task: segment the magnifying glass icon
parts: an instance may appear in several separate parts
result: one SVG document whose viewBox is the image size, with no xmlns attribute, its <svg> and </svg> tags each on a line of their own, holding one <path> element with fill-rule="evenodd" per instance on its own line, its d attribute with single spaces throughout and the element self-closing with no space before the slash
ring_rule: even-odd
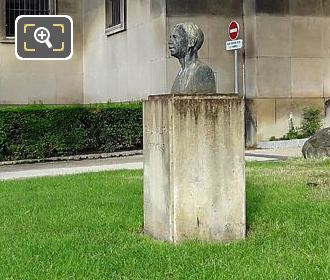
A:
<svg viewBox="0 0 330 280">
<path fill-rule="evenodd" d="M 34 35 L 35 40 L 39 43 L 45 43 L 50 50 L 53 46 L 50 41 L 50 33 L 48 29 L 44 27 L 40 27 L 35 30 Z"/>
</svg>

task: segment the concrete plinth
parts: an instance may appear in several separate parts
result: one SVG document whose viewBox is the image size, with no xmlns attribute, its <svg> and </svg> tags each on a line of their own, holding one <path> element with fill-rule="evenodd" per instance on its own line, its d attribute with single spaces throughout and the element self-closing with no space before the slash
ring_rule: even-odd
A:
<svg viewBox="0 0 330 280">
<path fill-rule="evenodd" d="M 144 232 L 158 239 L 176 243 L 188 239 L 195 239 L 205 241 L 227 241 L 244 239 L 246 231 L 245 190 L 244 133 L 244 107 L 242 98 L 232 95 L 161 95 L 149 97 L 144 103 Z"/>
</svg>

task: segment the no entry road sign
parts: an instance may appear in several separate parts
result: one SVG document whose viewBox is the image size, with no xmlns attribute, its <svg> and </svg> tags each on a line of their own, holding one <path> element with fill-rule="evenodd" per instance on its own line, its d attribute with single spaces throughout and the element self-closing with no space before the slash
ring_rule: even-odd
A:
<svg viewBox="0 0 330 280">
<path fill-rule="evenodd" d="M 236 39 L 238 38 L 240 29 L 237 21 L 231 21 L 228 28 L 228 34 L 231 41 L 226 42 L 226 50 L 230 51 L 234 51 L 234 71 L 235 91 L 233 91 L 237 94 L 239 93 L 238 76 L 238 50 L 242 48 L 243 44 L 243 40 L 242 39 L 238 40 Z"/>
<path fill-rule="evenodd" d="M 239 25 L 237 21 L 234 21 L 230 22 L 228 30 L 229 38 L 232 40 L 236 40 L 238 38 L 239 34 Z"/>
</svg>

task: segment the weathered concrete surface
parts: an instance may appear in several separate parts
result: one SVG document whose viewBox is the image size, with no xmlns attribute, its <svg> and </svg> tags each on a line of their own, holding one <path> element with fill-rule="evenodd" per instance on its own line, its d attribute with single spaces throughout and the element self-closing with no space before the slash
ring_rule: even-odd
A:
<svg viewBox="0 0 330 280">
<path fill-rule="evenodd" d="M 156 94 L 166 92 L 166 65 L 167 41 L 165 7 L 165 0 L 126 0 L 126 22 L 127 30 L 110 36 L 105 36 L 105 5 L 106 1 L 100 0 L 82 0 L 83 9 L 84 51 L 84 67 L 83 65 L 84 79 L 83 83 L 84 91 L 84 103 L 101 103 L 109 101 L 124 101 L 139 100 L 146 97 L 152 93 Z"/>
<path fill-rule="evenodd" d="M 186 239 L 197 239 L 207 241 L 225 241 L 243 239 L 246 231 L 245 212 L 244 138 L 243 101 L 236 96 L 230 95 L 164 95 L 160 96 L 151 96 L 144 104 L 144 232 L 158 239 L 177 243 Z"/>
<path fill-rule="evenodd" d="M 267 141 L 271 136 L 282 137 L 288 130 L 288 117 L 293 113 L 295 125 L 300 125 L 303 110 L 314 104 L 324 112 L 324 103 L 330 95 L 330 31 L 329 24 L 330 0 L 243 0 L 244 24 L 246 96 L 249 101 L 249 114 L 255 119 L 248 122 L 247 130 L 248 134 L 247 141 L 249 145 L 256 145 L 258 141 Z M 325 119 L 325 123 L 329 122 Z"/>
<path fill-rule="evenodd" d="M 303 110 L 311 106 L 318 108 L 322 112 L 321 116 L 324 120 L 325 124 L 329 123 L 328 116 L 325 115 L 324 104 L 324 99 L 312 98 L 282 98 L 278 99 L 274 98 L 266 98 L 262 99 L 256 98 L 247 101 L 246 105 L 246 119 L 247 127 L 246 125 L 247 146 L 256 146 L 261 141 L 268 141 L 272 136 L 279 138 L 288 132 L 289 126 L 289 119 L 292 115 L 294 126 L 296 127 L 300 126 L 303 118 Z"/>
<path fill-rule="evenodd" d="M 65 61 L 20 61 L 15 56 L 15 47 L 14 40 L 5 37 L 5 21 L 2 16 L 5 14 L 4 5 L 4 1 L 0 1 L 0 12 L 1 16 L 0 25 L 0 104 L 31 104 L 35 103 L 52 104 L 60 104 L 83 103 L 83 42 L 82 5 L 81 0 L 57 0 L 57 14 L 62 15 L 68 15 L 72 17 L 74 26 L 73 43 L 74 48 L 72 59 Z"/>
<path fill-rule="evenodd" d="M 171 17 L 172 16 L 178 16 L 205 15 L 223 15 L 228 17 L 241 16 L 242 12 L 243 1 L 239 0 L 224 1 L 214 0 L 167 0 L 166 3 L 167 12 L 167 16 Z"/>
<path fill-rule="evenodd" d="M 319 158 L 321 159 L 330 157 L 330 128 L 327 128 L 320 131 L 313 136 L 307 141 L 303 147 L 302 152 L 305 158 Z"/>
</svg>

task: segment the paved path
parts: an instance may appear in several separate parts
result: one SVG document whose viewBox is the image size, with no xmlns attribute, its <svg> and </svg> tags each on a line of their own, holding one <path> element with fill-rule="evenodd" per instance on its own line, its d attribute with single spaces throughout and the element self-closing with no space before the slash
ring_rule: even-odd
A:
<svg viewBox="0 0 330 280">
<path fill-rule="evenodd" d="M 249 161 L 255 161 L 253 160 L 260 161 L 267 161 L 282 160 L 286 160 L 290 158 L 302 157 L 302 154 L 301 149 L 303 149 L 299 147 L 297 148 L 289 148 L 269 149 L 248 150 L 247 150 L 245 154 L 246 156 L 246 160 Z"/>
<path fill-rule="evenodd" d="M 0 167 L 0 180 L 11 180 L 15 179 L 28 178 L 48 176 L 53 176 L 75 174 L 91 172 L 95 172 L 115 170 L 132 169 L 143 169 L 142 159 L 143 160 L 142 156 L 132 156 L 130 157 L 115 158 L 92 160 L 72 161 L 29 164 L 13 165 Z"/>
<path fill-rule="evenodd" d="M 94 172 L 129 169 L 143 169 L 143 156 L 129 156 L 131 157 L 111 158 L 107 159 L 87 160 L 76 161 L 54 162 L 16 165 L 4 166 L 0 166 L 0 180 L 7 180 L 31 178 L 37 177 L 76 174 L 90 172 Z M 260 150 L 248 150 L 246 153 L 246 161 L 268 161 L 285 160 L 289 158 L 301 156 L 301 148 L 295 148 L 293 149 Z"/>
</svg>

